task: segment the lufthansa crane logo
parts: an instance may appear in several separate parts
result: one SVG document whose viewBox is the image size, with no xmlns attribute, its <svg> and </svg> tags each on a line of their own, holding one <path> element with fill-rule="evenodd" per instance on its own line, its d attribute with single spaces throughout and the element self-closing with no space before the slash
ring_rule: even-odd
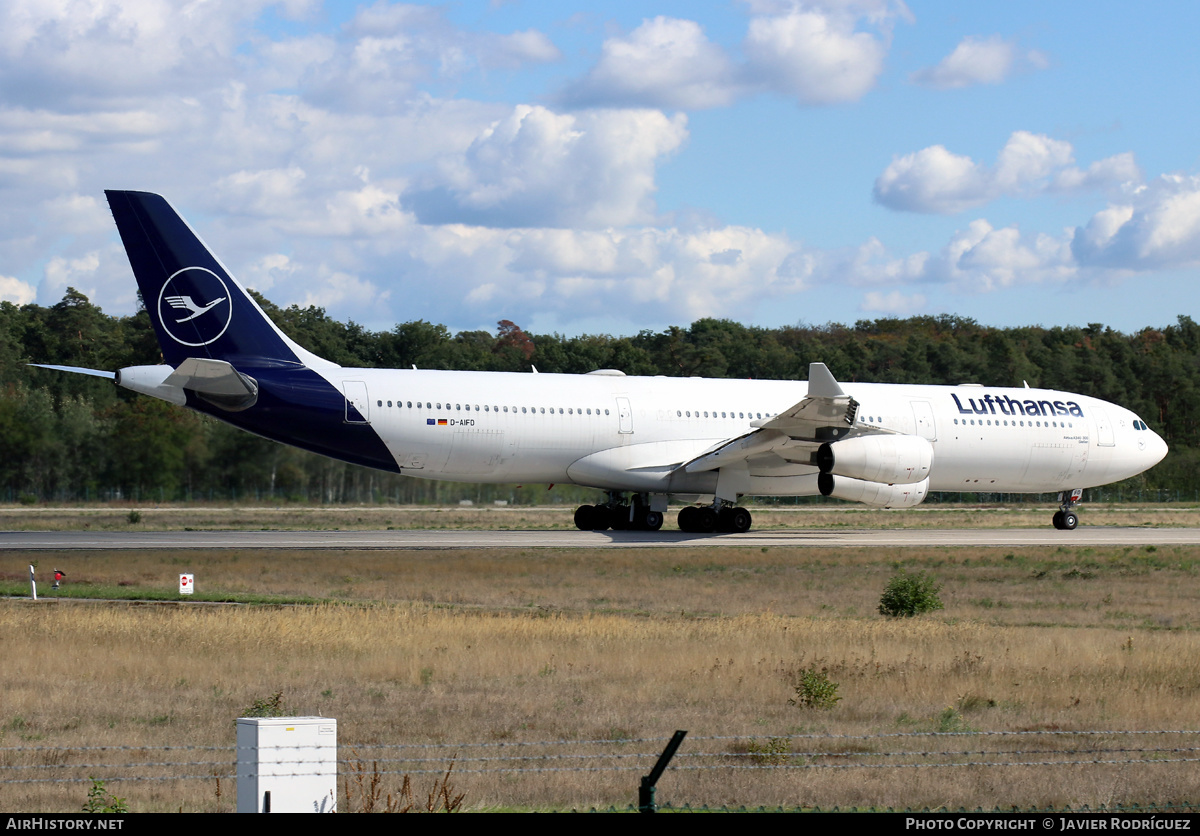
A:
<svg viewBox="0 0 1200 836">
<path fill-rule="evenodd" d="M 178 271 L 168 278 L 160 290 L 157 308 L 157 315 L 164 331 L 178 343 L 191 347 L 208 345 L 221 337 L 229 326 L 232 315 L 231 295 L 225 282 L 210 269 L 199 267 L 189 267 Z"/>
</svg>

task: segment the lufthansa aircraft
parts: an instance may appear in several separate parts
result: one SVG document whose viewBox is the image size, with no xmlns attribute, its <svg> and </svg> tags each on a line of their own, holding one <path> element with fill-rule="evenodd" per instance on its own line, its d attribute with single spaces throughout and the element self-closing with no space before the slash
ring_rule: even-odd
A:
<svg viewBox="0 0 1200 836">
<path fill-rule="evenodd" d="M 745 532 L 751 527 L 751 514 L 737 503 L 745 495 L 824 495 L 881 507 L 915 507 L 932 491 L 1059 493 L 1060 509 L 1052 518 L 1056 529 L 1075 529 L 1082 489 L 1125 479 L 1152 467 L 1166 455 L 1166 443 L 1137 416 L 1120 406 L 1082 395 L 1032 388 L 859 384 L 841 386 L 822 362 L 811 364 L 808 382 L 625 376 L 621 371 L 603 369 L 579 375 L 345 368 L 309 353 L 281 332 L 162 196 L 113 190 L 106 195 L 160 345 L 165 364 L 101 371 L 58 366 L 48 367 L 103 376 L 126 388 L 194 409 L 256 434 L 348 462 L 417 477 L 473 482 L 573 483 L 606 491 L 607 502 L 577 509 L 574 522 L 583 530 L 661 528 L 670 497 L 689 503 L 677 516 L 681 530 Z"/>
</svg>

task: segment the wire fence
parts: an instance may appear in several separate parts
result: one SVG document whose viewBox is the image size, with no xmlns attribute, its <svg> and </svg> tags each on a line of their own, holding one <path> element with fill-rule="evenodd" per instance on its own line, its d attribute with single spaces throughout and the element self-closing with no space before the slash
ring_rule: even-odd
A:
<svg viewBox="0 0 1200 836">
<path fill-rule="evenodd" d="M 1158 770 L 1151 780 L 1183 790 L 1199 777 L 1200 730 L 1031 730 L 1027 731 L 902 732 L 858 735 L 796 734 L 776 737 L 688 736 L 662 780 L 661 795 L 677 810 L 788 809 L 785 799 L 766 806 L 752 799 L 743 805 L 694 795 L 705 787 L 738 787 L 738 776 L 750 774 L 757 788 L 769 779 L 785 778 L 785 787 L 814 787 L 816 779 L 834 774 L 905 773 L 935 773 L 1032 770 L 1039 785 L 1055 783 L 1047 773 L 1070 771 L 1065 783 L 1076 784 L 1088 769 Z M 624 809 L 636 794 L 639 778 L 649 772 L 662 752 L 665 738 L 398 744 L 342 741 L 338 750 L 338 778 L 343 810 L 355 809 L 367 787 L 453 780 L 464 786 L 489 787 L 488 798 L 503 797 L 508 805 L 563 809 Z M 146 785 L 169 785 L 170 791 L 145 791 L 147 797 L 171 796 L 184 810 L 190 799 L 231 797 L 240 759 L 248 762 L 249 753 L 236 747 L 202 746 L 0 746 L 0 797 L 58 806 L 54 798 L 82 798 L 80 787 L 100 780 L 111 789 L 136 797 Z M 1193 809 L 1190 803 L 1148 797 L 1135 805 L 1127 800 L 1076 804 L 1076 809 Z M 317 762 L 289 748 L 283 759 L 272 762 L 272 774 L 310 775 Z M 804 805 L 792 803 L 792 809 L 838 808 L 808 788 Z M 870 809 L 900 809 L 893 799 L 881 798 Z M 553 801 L 531 788 L 558 785 Z M 1022 799 L 1011 799 L 1014 806 L 990 805 L 987 810 L 1021 808 Z M 597 804 L 596 792 L 608 793 L 610 798 Z M 965 797 L 961 809 L 979 809 Z M 562 797 L 575 790 L 579 798 Z M 1200 797 L 1195 791 L 1178 797 Z"/>
<path fill-rule="evenodd" d="M 6 486 L 0 487 L 0 503 L 33 505 L 42 502 L 69 503 L 118 503 L 122 504 L 211 503 L 410 506 L 483 505 L 559 505 L 569 508 L 586 501 L 595 501 L 600 493 L 595 489 L 559 484 L 551 494 L 544 485 L 480 485 L 409 478 L 410 482 L 423 487 L 422 491 L 353 486 L 332 495 L 323 489 L 218 488 L 190 489 L 91 487 L 37 491 Z M 1200 504 L 1200 488 L 1150 488 L 1138 486 L 1114 485 L 1086 489 L 1085 503 L 1125 504 Z M 1057 505 L 1057 493 L 1024 494 L 989 492 L 929 492 L 924 505 L 964 504 Z M 839 505 L 858 506 L 856 503 L 819 496 L 747 497 L 747 506 Z"/>
</svg>

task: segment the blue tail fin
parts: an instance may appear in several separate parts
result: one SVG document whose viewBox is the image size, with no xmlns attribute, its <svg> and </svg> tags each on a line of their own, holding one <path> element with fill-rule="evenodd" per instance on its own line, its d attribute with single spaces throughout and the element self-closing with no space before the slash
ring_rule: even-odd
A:
<svg viewBox="0 0 1200 836">
<path fill-rule="evenodd" d="M 146 307 L 150 315 L 166 363 L 176 367 L 189 357 L 223 360 L 242 368 L 323 363 L 284 336 L 187 224 L 162 197 L 151 193 L 109 190 L 106 195 Z"/>
</svg>

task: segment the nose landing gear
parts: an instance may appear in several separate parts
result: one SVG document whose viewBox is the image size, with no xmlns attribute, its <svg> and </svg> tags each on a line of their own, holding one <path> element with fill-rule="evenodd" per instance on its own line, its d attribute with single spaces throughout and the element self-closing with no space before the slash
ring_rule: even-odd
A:
<svg viewBox="0 0 1200 836">
<path fill-rule="evenodd" d="M 1054 527 L 1059 530 L 1074 530 L 1078 524 L 1077 514 L 1072 510 L 1080 503 L 1082 496 L 1082 489 L 1074 489 L 1068 492 L 1060 492 L 1058 496 L 1060 504 L 1060 510 L 1053 515 L 1052 522 Z"/>
</svg>

